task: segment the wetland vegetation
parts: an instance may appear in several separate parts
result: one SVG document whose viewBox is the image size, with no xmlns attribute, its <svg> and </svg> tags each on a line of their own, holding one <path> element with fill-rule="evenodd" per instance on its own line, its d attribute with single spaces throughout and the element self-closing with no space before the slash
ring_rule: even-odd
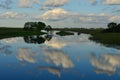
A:
<svg viewBox="0 0 120 80">
<path fill-rule="evenodd" d="M 87 76 L 82 80 L 87 80 L 89 79 L 88 75 L 90 75 L 94 76 L 94 80 L 97 80 L 99 75 L 101 75 L 100 80 L 104 80 L 104 77 L 109 80 L 112 78 L 112 79 L 117 78 L 114 80 L 116 80 L 120 77 L 118 72 L 120 67 L 120 37 L 120 33 L 118 32 L 112 31 L 108 31 L 109 27 L 107 29 L 99 28 L 95 29 L 93 28 L 89 29 L 81 28 L 53 28 L 49 25 L 43 24 L 42 28 L 37 25 L 41 22 L 27 22 L 27 24 L 25 24 L 24 28 L 0 28 L 0 52 L 1 69 L 5 76 L 1 76 L 4 78 L 8 78 L 10 79 L 3 79 L 6 80 L 12 80 L 17 79 L 13 77 L 12 79 L 11 76 L 12 74 L 21 80 L 26 80 L 25 78 L 27 78 L 27 80 L 31 80 L 31 75 L 36 80 L 43 80 L 43 79 L 47 80 L 53 76 L 53 80 L 64 80 L 64 78 L 68 80 L 70 79 L 75 80 L 79 78 L 81 79 L 81 75 L 85 74 Z M 65 78 L 65 76 L 69 76 L 71 78 Z M 17 74 L 19 74 L 25 77 L 22 77 Z M 6 76 L 6 74 L 10 74 L 7 77 Z M 17 71 L 15 70 L 13 69 L 17 69 Z"/>
<path fill-rule="evenodd" d="M 70 35 L 74 35 L 74 31 L 76 34 L 77 32 L 79 36 L 82 33 L 93 35 L 88 39 L 93 40 L 97 42 L 100 42 L 104 44 L 109 44 L 120 45 L 120 24 L 119 24 L 112 22 L 108 24 L 108 28 L 105 29 L 101 28 L 95 28 L 97 29 L 93 28 L 88 29 L 84 28 L 53 28 L 49 25 L 44 24 L 46 23 L 40 22 L 26 22 L 24 26 L 24 28 L 5 28 L 1 27 L 0 30 L 0 39 L 10 37 L 24 36 L 31 35 L 41 35 L 45 34 L 49 31 L 51 30 L 52 31 L 59 31 L 59 32 L 55 33 L 61 36 Z"/>
</svg>

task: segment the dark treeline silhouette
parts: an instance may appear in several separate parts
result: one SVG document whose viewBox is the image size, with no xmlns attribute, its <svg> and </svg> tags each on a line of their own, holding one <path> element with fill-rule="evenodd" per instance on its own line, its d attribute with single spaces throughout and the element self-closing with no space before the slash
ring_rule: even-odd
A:
<svg viewBox="0 0 120 80">
<path fill-rule="evenodd" d="M 110 24 L 109 22 L 107 26 L 109 27 L 106 29 L 105 28 L 105 32 L 120 32 L 120 23 L 118 24 L 114 22 L 111 22 Z"/>
<path fill-rule="evenodd" d="M 49 24 L 48 27 L 45 23 L 41 22 L 26 22 L 24 25 L 24 30 L 34 30 L 39 31 L 44 30 L 48 31 L 52 29 L 52 28 Z"/>
</svg>

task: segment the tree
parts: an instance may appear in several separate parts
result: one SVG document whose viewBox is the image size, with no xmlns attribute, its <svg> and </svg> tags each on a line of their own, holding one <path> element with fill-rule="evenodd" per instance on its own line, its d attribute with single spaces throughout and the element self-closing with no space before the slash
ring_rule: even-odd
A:
<svg viewBox="0 0 120 80">
<path fill-rule="evenodd" d="M 46 27 L 46 24 L 42 22 L 26 22 L 24 25 L 24 29 L 27 30 L 39 30 L 40 31 Z"/>
<path fill-rule="evenodd" d="M 109 29 L 114 28 L 117 26 L 117 23 L 112 22 L 108 24 L 108 27 Z"/>
<path fill-rule="evenodd" d="M 47 32 L 51 30 L 53 28 L 49 25 L 45 27 L 45 29 Z"/>
<path fill-rule="evenodd" d="M 120 23 L 116 26 L 119 28 L 120 28 Z"/>
<path fill-rule="evenodd" d="M 38 22 L 37 25 L 37 29 L 40 30 L 44 29 L 46 26 L 46 24 L 42 22 Z"/>
<path fill-rule="evenodd" d="M 104 31 L 109 32 L 120 32 L 120 23 L 118 24 L 114 22 L 112 22 L 108 24 L 108 28 Z"/>
<path fill-rule="evenodd" d="M 117 26 L 117 32 L 120 32 L 120 22 Z"/>
<path fill-rule="evenodd" d="M 24 25 L 24 29 L 26 30 L 30 29 L 31 25 L 30 27 L 30 22 L 26 22 Z"/>
<path fill-rule="evenodd" d="M 35 43 L 39 44 L 44 43 L 46 39 L 43 37 L 37 35 L 35 36 L 24 36 L 24 41 L 27 43 Z"/>
</svg>

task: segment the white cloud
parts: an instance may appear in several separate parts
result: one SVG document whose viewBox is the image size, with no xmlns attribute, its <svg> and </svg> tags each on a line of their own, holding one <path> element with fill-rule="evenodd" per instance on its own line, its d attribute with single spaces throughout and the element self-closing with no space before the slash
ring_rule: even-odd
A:
<svg viewBox="0 0 120 80">
<path fill-rule="evenodd" d="M 60 21 L 63 20 L 61 21 L 68 19 L 72 21 L 70 22 L 74 21 L 73 22 L 75 21 L 80 22 L 96 22 L 103 21 L 103 23 L 105 18 L 106 18 L 104 14 L 104 16 L 102 15 L 81 15 L 78 13 L 73 13 L 65 10 L 61 8 L 55 8 L 57 9 L 50 10 L 44 13 L 37 17 L 37 19 L 45 20 L 52 21 Z"/>
<path fill-rule="evenodd" d="M 23 8 L 28 8 L 32 7 L 33 4 L 40 4 L 39 0 L 19 0 L 19 6 Z"/>
<path fill-rule="evenodd" d="M 120 4 L 120 0 L 103 0 L 103 4 L 114 5 L 119 5 Z"/>
<path fill-rule="evenodd" d="M 67 3 L 68 3 L 69 0 L 46 0 L 44 4 L 45 4 L 45 6 L 53 7 L 57 7 L 65 5 Z"/>
<path fill-rule="evenodd" d="M 20 13 L 9 11 L 8 12 L 2 13 L 0 13 L 0 18 L 5 19 L 22 19 L 26 17 L 27 15 L 24 13 Z"/>
<path fill-rule="evenodd" d="M 97 23 L 102 23 L 106 22 L 107 24 L 109 16 L 102 13 L 103 14 L 93 15 L 94 14 L 90 15 L 91 14 L 85 15 L 79 15 L 79 19 L 81 22 L 94 23 L 94 24 Z"/>
<path fill-rule="evenodd" d="M 119 22 L 120 18 L 119 20 L 120 17 L 115 15 L 107 14 L 103 13 L 97 14 L 91 14 L 93 13 L 89 14 L 85 14 L 75 13 L 68 11 L 65 10 L 61 8 L 57 8 L 55 9 L 46 11 L 45 13 L 41 14 L 34 18 L 40 20 L 49 21 L 53 22 L 54 20 L 54 24 L 56 20 L 56 24 L 59 24 L 64 23 L 64 24 L 63 26 L 65 27 L 68 26 L 72 27 L 76 25 L 72 25 L 74 24 L 78 24 L 77 25 L 81 23 L 82 26 L 87 27 L 108 27 L 105 25 L 111 21 Z M 101 24 L 101 26 L 96 26 L 99 24 Z M 58 25 L 52 24 L 53 25 L 57 26 L 58 28 Z M 65 24 L 65 23 L 69 23 L 69 25 L 67 24 Z M 59 22 L 61 21 L 61 23 Z"/>
<path fill-rule="evenodd" d="M 94 23 L 103 23 L 104 24 L 105 23 L 106 24 L 113 21 L 114 22 L 120 22 L 119 19 L 120 21 L 120 16 L 118 15 L 114 15 L 102 13 L 96 15 L 95 14 L 81 15 L 78 16 L 80 21 L 83 22 L 92 23 L 96 24 Z"/>
<path fill-rule="evenodd" d="M 115 15 L 117 16 L 111 16 L 109 19 L 109 21 L 113 22 L 111 21 L 120 22 L 119 19 L 120 21 L 120 16 Z"/>
<path fill-rule="evenodd" d="M 61 8 L 55 8 L 57 9 L 50 10 L 37 17 L 37 19 L 48 20 L 55 21 L 59 20 L 63 20 L 63 19 L 67 18 L 68 14 L 68 12 Z"/>
<path fill-rule="evenodd" d="M 79 13 L 75 13 L 67 11 L 61 8 L 55 8 L 57 9 L 49 10 L 46 12 L 42 14 L 39 15 L 39 17 L 38 15 L 36 19 L 39 19 L 49 21 L 63 21 L 68 20 L 72 22 L 72 23 L 76 22 L 81 23 L 79 22 L 84 22 L 87 23 L 85 22 L 90 23 L 108 23 L 109 21 L 109 17 L 113 16 L 112 15 L 108 15 L 108 14 L 101 13 L 97 15 L 94 14 L 82 15 Z"/>
</svg>

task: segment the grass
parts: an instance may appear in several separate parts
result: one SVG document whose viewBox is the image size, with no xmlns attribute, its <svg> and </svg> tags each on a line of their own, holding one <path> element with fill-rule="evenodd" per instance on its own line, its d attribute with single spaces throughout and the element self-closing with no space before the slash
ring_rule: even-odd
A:
<svg viewBox="0 0 120 80">
<path fill-rule="evenodd" d="M 90 40 L 94 40 L 105 44 L 111 44 L 120 45 L 120 33 L 97 33 L 95 34 L 91 34 L 94 36 L 89 38 L 92 39 Z"/>
<path fill-rule="evenodd" d="M 14 37 L 24 36 L 31 35 L 39 35 L 46 34 L 44 32 L 40 32 L 32 31 L 26 31 L 21 28 L 0 28 L 0 39 Z"/>
<path fill-rule="evenodd" d="M 59 31 L 61 32 L 57 32 L 56 34 L 62 36 L 74 35 L 74 33 L 66 31 Z"/>
<path fill-rule="evenodd" d="M 81 33 L 90 34 L 93 36 L 91 37 L 90 38 L 90 39 L 96 41 L 96 42 L 100 42 L 104 44 L 111 44 L 120 45 L 120 33 L 111 33 L 103 32 L 103 29 L 90 29 L 76 28 L 55 28 L 51 29 L 53 30 L 61 31 L 56 34 L 63 36 L 68 35 L 73 35 L 75 34 L 69 31 L 71 31 L 76 32 L 80 34 Z M 22 36 L 31 35 L 39 35 L 46 34 L 43 32 L 38 32 L 37 30 L 37 32 L 33 30 L 29 31 L 26 31 L 21 28 L 0 28 L 0 39 L 14 37 Z"/>
<path fill-rule="evenodd" d="M 104 44 L 109 44 L 116 45 L 120 45 L 120 33 L 111 33 L 103 32 L 103 30 L 101 29 L 97 29 L 89 30 L 90 29 L 83 31 L 80 32 L 90 34 L 93 36 L 89 38 L 91 39 L 89 40 L 94 40 L 94 41 L 103 43 Z"/>
</svg>

